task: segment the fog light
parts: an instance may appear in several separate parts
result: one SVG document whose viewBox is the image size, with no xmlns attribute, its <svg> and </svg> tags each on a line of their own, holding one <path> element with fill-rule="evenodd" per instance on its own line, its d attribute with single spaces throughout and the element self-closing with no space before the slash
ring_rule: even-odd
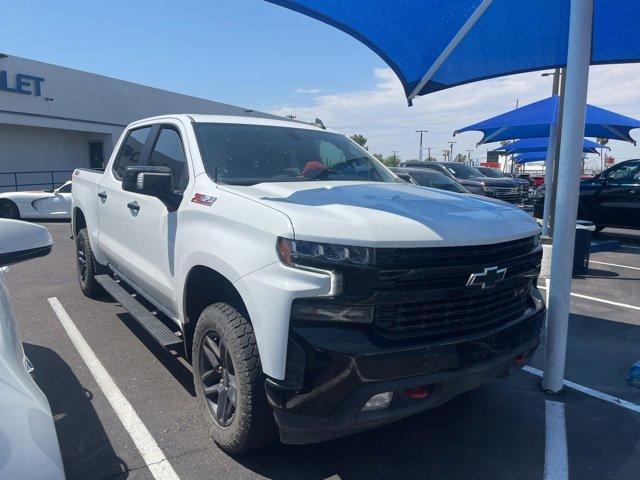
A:
<svg viewBox="0 0 640 480">
<path fill-rule="evenodd" d="M 380 393 L 372 396 L 367 402 L 362 409 L 362 411 L 375 410 L 385 408 L 387 408 L 391 402 L 393 395 L 393 390 L 388 392 Z"/>
</svg>

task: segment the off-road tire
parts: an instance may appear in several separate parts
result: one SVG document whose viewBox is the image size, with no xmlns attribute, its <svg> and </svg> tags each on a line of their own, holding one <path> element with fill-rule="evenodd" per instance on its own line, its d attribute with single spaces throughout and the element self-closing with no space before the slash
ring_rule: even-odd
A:
<svg viewBox="0 0 640 480">
<path fill-rule="evenodd" d="M 201 411 L 213 439 L 224 450 L 233 454 L 243 453 L 263 446 L 275 440 L 277 431 L 272 411 L 267 402 L 264 384 L 265 376 L 262 370 L 254 332 L 251 324 L 240 311 L 233 306 L 226 303 L 216 303 L 207 307 L 200 316 L 194 332 L 192 351 L 194 383 Z M 235 390 L 235 410 L 228 426 L 222 426 L 216 419 L 212 409 L 211 392 L 209 399 L 204 395 L 205 383 L 201 378 L 207 371 L 209 363 L 202 347 L 208 338 L 208 342 L 217 338 L 226 351 L 232 365 Z"/>
<path fill-rule="evenodd" d="M 93 298 L 97 298 L 105 296 L 105 292 L 102 286 L 95 280 L 95 276 L 100 274 L 107 273 L 107 268 L 96 263 L 90 244 L 88 232 L 86 228 L 82 228 L 75 236 L 76 254 L 76 260 L 78 279 L 81 290 L 86 297 Z M 82 264 L 84 259 L 84 266 Z"/>
<path fill-rule="evenodd" d="M 0 201 L 0 218 L 19 219 L 21 218 L 19 210 L 16 204 L 10 200 L 4 199 Z"/>
</svg>

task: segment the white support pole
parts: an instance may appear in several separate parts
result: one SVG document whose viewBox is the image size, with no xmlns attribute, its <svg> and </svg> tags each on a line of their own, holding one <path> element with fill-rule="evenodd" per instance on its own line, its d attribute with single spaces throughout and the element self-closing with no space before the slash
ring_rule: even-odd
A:
<svg viewBox="0 0 640 480">
<path fill-rule="evenodd" d="M 593 16 L 593 0 L 571 0 L 566 77 L 566 88 L 559 160 L 558 187 L 553 243 L 553 252 L 549 290 L 544 374 L 542 384 L 544 391 L 559 392 L 562 388 L 564 375 L 575 234 L 575 227 L 577 215 L 580 174 L 580 164 L 576 161 L 582 153 L 591 47 Z"/>
<path fill-rule="evenodd" d="M 545 173 L 544 180 L 545 188 L 544 207 L 542 221 L 542 234 L 545 238 L 549 236 L 549 215 L 551 207 L 551 202 L 552 198 L 551 191 L 553 183 L 553 177 L 554 163 L 557 157 L 557 153 L 556 149 L 558 129 L 556 124 L 552 124 L 550 127 L 549 143 L 545 163 Z"/>
</svg>

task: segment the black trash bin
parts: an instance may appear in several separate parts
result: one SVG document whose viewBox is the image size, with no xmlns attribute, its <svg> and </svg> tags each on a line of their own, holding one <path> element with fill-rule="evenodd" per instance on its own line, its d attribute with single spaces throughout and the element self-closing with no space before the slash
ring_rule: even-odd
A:
<svg viewBox="0 0 640 480">
<path fill-rule="evenodd" d="M 589 266 L 589 259 L 592 234 L 595 230 L 595 224 L 589 221 L 577 220 L 576 225 L 575 245 L 573 263 L 573 275 L 579 275 L 587 273 Z"/>
</svg>

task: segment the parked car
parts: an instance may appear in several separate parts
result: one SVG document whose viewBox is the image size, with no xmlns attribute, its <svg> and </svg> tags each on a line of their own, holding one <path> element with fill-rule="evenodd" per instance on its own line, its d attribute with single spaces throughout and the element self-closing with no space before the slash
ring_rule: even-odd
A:
<svg viewBox="0 0 640 480">
<path fill-rule="evenodd" d="M 496 179 L 483 176 L 475 167 L 457 162 L 409 161 L 404 164 L 405 167 L 418 168 L 426 168 L 438 171 L 453 178 L 472 193 L 495 198 L 517 205 L 522 204 L 529 193 L 523 189 L 512 179 Z"/>
<path fill-rule="evenodd" d="M 608 227 L 640 229 L 640 159 L 634 159 L 618 163 L 594 177 L 583 180 L 580 183 L 578 218 L 595 223 L 598 231 Z M 535 217 L 542 218 L 544 206 L 545 186 L 543 185 L 537 188 L 533 197 Z"/>
<path fill-rule="evenodd" d="M 426 169 L 414 168 L 395 167 L 395 168 L 390 169 L 399 176 L 403 175 L 408 177 L 417 185 L 460 193 L 471 193 L 466 189 L 461 184 L 451 177 L 435 171 L 431 171 Z"/>
<path fill-rule="evenodd" d="M 58 188 L 45 191 L 30 191 L 10 192 L 0 193 L 0 218 L 25 219 L 70 219 L 71 213 L 71 181 L 68 181 Z"/>
<path fill-rule="evenodd" d="M 532 180 L 516 176 L 514 177 L 509 176 L 493 168 L 479 166 L 475 167 L 480 173 L 486 177 L 492 178 L 501 179 L 507 178 L 514 181 L 518 185 L 520 186 L 528 193 L 533 186 L 533 182 Z"/>
<path fill-rule="evenodd" d="M 25 355 L 12 309 L 8 290 L 5 281 L 5 266 L 48 254 L 52 247 L 53 241 L 47 229 L 41 226 L 16 220 L 0 219 L 0 439 L 0 479 L 65 479 L 59 446 L 50 408 L 47 399 L 30 375 L 33 367 Z"/>
<path fill-rule="evenodd" d="M 433 407 L 492 379 L 518 370 L 539 344 L 545 305 L 535 283 L 541 260 L 538 223 L 521 210 L 495 200 L 424 188 L 408 188 L 388 169 L 348 137 L 319 127 L 285 120 L 206 115 L 172 115 L 137 121 L 125 129 L 103 173 L 79 168 L 74 174 L 72 230 L 76 241 L 80 289 L 90 298 L 106 290 L 165 348 L 182 351 L 192 361 L 195 387 L 203 417 L 214 440 L 228 452 L 248 451 L 279 437 L 285 443 L 300 444 L 322 441 L 381 425 Z M 141 297 L 154 306 L 146 307 L 136 299 Z"/>
</svg>

